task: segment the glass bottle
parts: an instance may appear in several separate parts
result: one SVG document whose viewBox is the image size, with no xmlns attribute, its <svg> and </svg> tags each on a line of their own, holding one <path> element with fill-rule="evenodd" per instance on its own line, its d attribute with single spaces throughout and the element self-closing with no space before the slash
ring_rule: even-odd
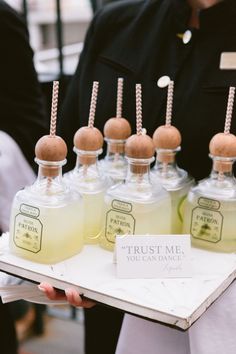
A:
<svg viewBox="0 0 236 354">
<path fill-rule="evenodd" d="M 34 184 L 18 192 L 15 197 L 12 206 L 10 226 L 10 247 L 11 251 L 19 256 L 36 262 L 45 263 L 56 263 L 72 256 L 80 252 L 83 245 L 83 239 L 81 235 L 83 234 L 83 207 L 80 195 L 71 190 L 62 180 L 62 167 L 66 162 L 64 152 L 57 161 L 51 157 L 48 162 L 48 155 L 46 151 L 40 152 L 41 148 L 39 144 L 48 143 L 49 136 L 46 143 L 46 139 L 41 138 L 36 146 L 36 161 L 39 166 L 38 177 Z M 57 148 L 61 145 L 62 141 L 55 137 L 53 143 Z"/>
<path fill-rule="evenodd" d="M 97 98 L 99 83 L 95 81 L 93 84 L 88 125 L 77 130 L 74 137 L 74 150 L 77 155 L 77 160 L 75 168 L 64 176 L 66 182 L 79 192 L 80 192 L 83 198 L 84 212 L 84 242 L 87 244 L 95 244 L 99 242 L 104 214 L 104 194 L 107 187 L 108 187 L 106 178 L 102 176 L 99 170 L 97 161 L 98 157 L 102 152 L 103 141 L 103 137 L 101 133 L 94 125 Z"/>
<path fill-rule="evenodd" d="M 194 187 L 190 189 L 185 206 L 183 233 L 190 233 L 191 237 L 191 242 L 193 246 L 209 250 L 223 252 L 236 252 L 236 217 L 236 181 L 233 175 L 233 163 L 236 158 L 236 137 L 233 136 L 232 143 L 235 149 L 234 157 L 226 157 L 210 155 L 213 160 L 213 167 L 209 177 L 201 181 Z"/>
<path fill-rule="evenodd" d="M 102 176 L 99 170 L 97 161 L 98 157 L 102 152 L 101 146 L 102 144 L 98 143 L 100 149 L 86 151 L 76 148 L 80 146 L 78 134 L 75 139 L 75 145 L 74 150 L 77 155 L 77 160 L 75 168 L 64 176 L 65 181 L 80 193 L 83 199 L 84 213 L 84 242 L 87 244 L 98 244 L 101 232 L 104 213 L 104 197 L 105 191 L 108 187 L 106 178 Z M 90 142 L 94 145 L 94 140 L 90 138 Z M 102 136 L 101 137 L 101 141 L 103 141 Z"/>
<path fill-rule="evenodd" d="M 81 196 L 64 184 L 62 180 L 62 166 L 66 163 L 67 147 L 63 139 L 55 135 L 56 128 L 58 93 L 58 81 L 53 81 L 53 88 L 51 118 L 50 135 L 43 136 L 37 143 L 35 148 L 36 160 L 39 166 L 38 177 L 33 185 L 27 187 L 16 194 L 13 201 L 11 213 L 9 246 L 11 251 L 21 257 L 37 262 L 49 264 L 59 262 L 76 254 L 81 251 L 83 244 L 83 208 Z"/>
<path fill-rule="evenodd" d="M 173 100 L 174 82 L 170 81 L 168 85 L 166 120 L 165 124 L 157 128 L 153 135 L 153 140 L 156 150 L 156 162 L 154 167 L 152 170 L 152 177 L 153 183 L 159 183 L 170 193 L 172 208 L 171 234 L 182 234 L 183 211 L 185 199 L 190 188 L 194 183 L 193 177 L 192 179 L 185 170 L 179 168 L 176 163 L 176 153 L 180 151 L 181 135 L 178 129 L 171 124 L 172 116 L 172 108 Z"/>
<path fill-rule="evenodd" d="M 218 133 L 210 140 L 210 156 L 213 160 L 213 167 L 209 177 L 199 182 L 196 186 L 191 188 L 188 195 L 185 207 L 183 233 L 190 233 L 192 245 L 195 247 L 203 248 L 208 250 L 222 252 L 236 252 L 236 217 L 236 181 L 233 175 L 233 164 L 236 158 L 236 137 L 229 132 L 232 111 L 233 99 L 235 90 L 230 90 L 226 120 L 225 129 L 224 133 Z"/>
<path fill-rule="evenodd" d="M 118 81 L 117 96 L 117 102 L 116 117 L 111 118 L 105 123 L 104 128 L 104 135 L 107 146 L 106 155 L 104 159 L 100 160 L 99 166 L 103 174 L 110 178 L 111 184 L 115 184 L 124 181 L 126 176 L 127 170 L 127 162 L 125 158 L 125 143 L 127 139 L 131 134 L 131 128 L 129 122 L 124 118 L 122 118 L 122 111 L 123 89 L 123 79 L 119 77 Z"/>
<path fill-rule="evenodd" d="M 183 211 L 186 197 L 190 188 L 194 183 L 194 179 L 184 170 L 179 168 L 176 163 L 176 153 L 180 150 L 180 146 L 175 149 L 156 149 L 156 160 L 154 168 L 152 169 L 151 176 L 153 183 L 159 183 L 170 193 L 172 208 L 171 234 L 182 234 L 183 218 Z"/>
<path fill-rule="evenodd" d="M 166 234 L 170 233 L 170 221 L 171 211 L 170 196 L 161 185 L 154 185 L 150 179 L 150 165 L 154 158 L 154 147 L 152 139 L 148 135 L 142 134 L 142 129 L 140 108 L 137 108 L 137 134 L 133 135 L 127 139 L 125 150 L 128 163 L 128 171 L 126 179 L 124 183 L 115 185 L 109 188 L 105 196 L 105 216 L 106 214 L 104 229 L 100 241 L 100 246 L 111 251 L 114 248 L 116 235 L 133 234 L 139 235 L 152 234 Z M 137 106 L 139 107 L 141 101 L 140 97 L 141 85 L 136 85 L 137 95 Z"/>
</svg>

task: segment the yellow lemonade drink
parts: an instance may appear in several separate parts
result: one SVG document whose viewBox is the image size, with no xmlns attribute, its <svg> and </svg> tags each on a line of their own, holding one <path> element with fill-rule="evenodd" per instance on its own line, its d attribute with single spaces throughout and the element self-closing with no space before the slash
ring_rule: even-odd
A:
<svg viewBox="0 0 236 354">
<path fill-rule="evenodd" d="M 171 199 L 171 204 L 172 208 L 171 215 L 171 234 L 182 234 L 183 222 L 183 211 L 186 198 L 189 190 L 194 184 L 194 179 L 184 170 L 178 167 L 175 161 L 175 155 L 178 149 L 174 150 L 169 150 L 161 151 L 157 149 L 156 163 L 151 173 L 152 182 L 155 184 L 160 184 L 169 192 Z M 162 160 L 164 155 L 168 162 L 164 163 Z"/>
<path fill-rule="evenodd" d="M 83 221 L 84 225 L 83 236 L 85 244 L 98 244 L 103 224 L 104 208 L 104 198 L 105 190 L 107 187 L 107 180 L 100 173 L 97 166 L 96 157 L 94 163 L 89 165 L 81 165 L 79 162 L 79 157 L 78 155 L 77 163 L 74 169 L 64 175 L 64 180 L 66 184 L 72 186 L 75 191 L 80 193 L 83 203 L 83 207 L 84 217 Z M 95 152 L 95 156 L 97 156 L 97 152 Z"/>
<path fill-rule="evenodd" d="M 86 194 L 84 193 L 82 194 L 84 206 L 84 242 L 87 244 L 98 244 L 101 233 L 103 224 L 104 206 L 104 192 L 99 192 L 101 193 L 91 194 Z"/>
<path fill-rule="evenodd" d="M 28 200 L 27 204 L 23 203 L 18 203 L 16 199 L 12 209 L 10 227 L 10 248 L 12 252 L 24 258 L 37 262 L 50 264 L 58 262 L 70 257 L 80 252 L 83 246 L 83 212 L 81 200 L 69 204 L 56 207 L 48 207 L 31 204 Z"/>
<path fill-rule="evenodd" d="M 112 251 L 114 248 L 116 235 L 124 235 L 129 234 L 144 235 L 148 234 L 152 235 L 163 234 L 169 234 L 171 229 L 170 224 L 171 207 L 169 195 L 164 190 L 162 197 L 158 200 L 132 200 L 132 198 L 126 198 L 120 192 L 118 195 L 120 188 L 117 189 L 117 195 L 107 193 L 105 200 L 105 220 L 104 229 L 101 236 L 100 245 L 104 248 Z M 140 191 L 136 192 L 140 194 Z M 124 184 L 123 187 L 125 192 Z"/>
<path fill-rule="evenodd" d="M 229 199 L 217 197 L 216 193 L 209 195 L 209 188 L 207 193 L 201 194 L 193 189 L 189 194 L 186 200 L 184 218 L 183 233 L 190 233 L 192 246 L 218 252 L 236 252 L 236 246 L 236 191 L 233 199 L 229 198 Z"/>
<path fill-rule="evenodd" d="M 168 190 L 170 194 L 171 200 L 171 206 L 172 210 L 171 215 L 171 234 L 180 234 L 182 233 L 183 223 L 183 211 L 185 207 L 185 201 L 189 190 L 192 185 L 193 185 L 194 181 L 195 180 L 191 179 L 184 185 L 179 189 L 175 190 Z"/>
</svg>

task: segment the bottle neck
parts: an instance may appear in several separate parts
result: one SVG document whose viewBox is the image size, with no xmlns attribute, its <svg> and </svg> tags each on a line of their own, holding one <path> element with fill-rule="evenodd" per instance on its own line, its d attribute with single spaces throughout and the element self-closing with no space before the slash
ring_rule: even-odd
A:
<svg viewBox="0 0 236 354">
<path fill-rule="evenodd" d="M 126 140 L 111 139 L 105 138 L 106 144 L 107 142 L 107 147 L 105 159 L 110 161 L 111 162 L 115 162 L 126 159 L 125 158 L 125 144 Z"/>
<path fill-rule="evenodd" d="M 49 196 L 61 194 L 65 193 L 67 190 L 67 188 L 63 182 L 62 175 L 62 167 L 66 162 L 66 160 L 54 162 L 51 162 L 40 160 L 36 158 L 35 160 L 39 166 L 38 172 L 38 176 L 35 182 L 32 187 L 32 191 L 38 192 L 41 196 L 45 196 L 45 195 Z"/>
<path fill-rule="evenodd" d="M 128 167 L 127 172 L 126 183 L 151 183 L 150 178 L 150 164 L 154 161 L 154 157 L 147 159 L 141 159 L 126 157 L 128 162 Z"/>
<path fill-rule="evenodd" d="M 179 168 L 178 167 L 176 163 L 176 154 L 180 149 L 180 147 L 176 149 L 156 149 L 156 159 L 155 166 L 154 168 L 161 178 L 174 178 L 181 177 Z"/>
<path fill-rule="evenodd" d="M 212 170 L 210 176 L 212 178 L 219 181 L 223 181 L 227 179 L 234 178 L 233 171 L 233 164 L 235 160 L 235 158 L 221 157 L 210 155 L 208 155 L 212 158 L 213 162 Z"/>
<path fill-rule="evenodd" d="M 47 179 L 53 180 L 57 180 L 58 182 L 62 181 L 62 168 L 66 163 L 66 159 L 61 161 L 55 161 L 57 162 L 51 161 L 46 161 L 35 158 L 36 163 L 39 164 L 37 181 L 41 181 Z"/>
<path fill-rule="evenodd" d="M 85 176 L 89 173 L 90 170 L 94 171 L 93 172 L 93 176 L 95 173 L 98 177 L 99 176 L 98 161 L 98 156 L 102 153 L 102 149 L 101 149 L 94 151 L 90 151 L 80 150 L 75 147 L 74 146 L 74 150 L 77 155 L 76 165 L 75 167 L 75 171 L 81 173 Z"/>
</svg>

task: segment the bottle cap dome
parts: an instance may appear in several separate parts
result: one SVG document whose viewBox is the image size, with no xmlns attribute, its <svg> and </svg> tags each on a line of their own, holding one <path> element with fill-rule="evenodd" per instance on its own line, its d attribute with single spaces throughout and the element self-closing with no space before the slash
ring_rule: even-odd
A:
<svg viewBox="0 0 236 354">
<path fill-rule="evenodd" d="M 85 126 L 77 130 L 74 136 L 74 144 L 77 149 L 87 151 L 95 151 L 101 149 L 103 145 L 103 137 L 101 133 L 96 127 L 91 127 Z"/>
<path fill-rule="evenodd" d="M 129 122 L 124 118 L 120 117 L 121 118 L 115 117 L 111 117 L 113 118 L 108 119 L 104 126 L 104 136 L 109 139 L 120 140 L 126 140 L 131 134 L 131 127 Z"/>
<path fill-rule="evenodd" d="M 171 149 L 175 150 L 176 149 L 180 146 L 181 142 L 181 135 L 178 129 L 175 127 L 171 125 L 162 125 L 156 129 L 153 135 L 153 143 L 154 141 L 155 148 L 162 149 Z"/>
<path fill-rule="evenodd" d="M 221 157 L 236 157 L 236 139 L 235 135 L 231 134 L 219 133 L 215 135 L 214 135 L 210 142 L 209 147 L 209 148 L 211 155 Z"/>
<path fill-rule="evenodd" d="M 84 126 L 79 129 L 75 134 L 74 139 L 74 145 L 76 149 L 89 152 L 88 153 L 88 154 L 79 154 L 79 160 L 81 164 L 85 165 L 89 165 L 95 163 L 97 158 L 96 154 L 89 154 L 90 151 L 91 152 L 95 152 L 102 149 L 103 143 L 103 137 L 100 131 L 96 128 L 92 126 L 93 127 Z"/>
<path fill-rule="evenodd" d="M 210 154 L 215 157 L 222 158 L 222 159 L 215 159 L 214 164 L 214 168 L 216 171 L 225 172 L 230 172 L 232 168 L 232 161 L 223 160 L 224 157 L 225 158 L 235 158 L 236 156 L 236 139 L 235 135 L 232 134 L 218 133 L 211 139 L 209 146 Z"/>
<path fill-rule="evenodd" d="M 151 138 L 147 135 L 140 135 L 134 134 L 127 139 L 125 149 L 125 153 L 127 157 L 141 159 L 148 159 L 153 157 L 155 150 L 153 142 Z"/>
<path fill-rule="evenodd" d="M 61 161 L 65 159 L 67 154 L 67 147 L 65 142 L 61 137 L 57 136 L 46 135 L 42 137 L 41 137 L 36 144 L 35 148 L 35 152 L 36 158 L 37 158 L 44 161 L 52 162 Z"/>
</svg>

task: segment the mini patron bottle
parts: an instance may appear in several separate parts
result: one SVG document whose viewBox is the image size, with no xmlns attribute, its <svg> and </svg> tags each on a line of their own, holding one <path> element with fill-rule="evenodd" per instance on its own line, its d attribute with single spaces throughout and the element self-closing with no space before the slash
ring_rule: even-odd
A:
<svg viewBox="0 0 236 354">
<path fill-rule="evenodd" d="M 127 139 L 131 134 L 131 128 L 129 122 L 124 118 L 122 118 L 122 112 L 123 90 L 123 78 L 119 78 L 118 81 L 117 96 L 117 100 L 116 117 L 110 118 L 105 124 L 104 128 L 104 132 L 105 140 L 107 144 L 107 150 L 106 155 L 104 159 L 100 160 L 100 167 L 103 173 L 108 176 L 113 184 L 124 181 L 127 171 L 127 162 L 124 155 L 125 149 L 125 143 Z"/>
<path fill-rule="evenodd" d="M 191 233 L 192 246 L 203 248 L 209 250 L 223 252 L 236 252 L 236 246 L 236 181 L 233 175 L 232 169 L 236 156 L 236 136 L 230 133 L 230 129 L 235 91 L 235 87 L 231 87 L 229 93 L 228 105 L 227 110 L 224 133 L 218 133 L 211 139 L 209 148 L 211 157 L 213 161 L 213 168 L 209 178 L 200 181 L 198 185 L 190 189 L 185 208 L 183 233 Z"/>
<path fill-rule="evenodd" d="M 83 234 L 83 213 L 82 200 L 79 194 L 73 192 L 62 182 L 62 167 L 66 162 L 67 147 L 63 139 L 55 135 L 56 129 L 57 102 L 58 92 L 58 82 L 54 82 L 53 87 L 53 91 L 51 121 L 50 135 L 41 137 L 35 146 L 36 160 L 39 166 L 38 177 L 34 184 L 18 192 L 15 196 L 12 206 L 10 228 L 10 249 L 19 256 L 36 262 L 45 263 L 53 263 L 58 262 L 78 253 L 82 249 L 83 243 L 82 232 Z"/>
<path fill-rule="evenodd" d="M 106 214 L 105 227 L 100 240 L 100 244 L 104 249 L 113 250 L 115 242 L 116 235 L 133 234 L 139 235 L 152 234 L 166 234 L 170 233 L 171 204 L 169 195 L 161 185 L 152 185 L 150 178 L 150 165 L 154 158 L 154 145 L 152 139 L 147 135 L 143 133 L 142 124 L 141 84 L 136 84 L 136 104 L 137 116 L 136 127 L 137 133 L 128 138 L 125 147 L 125 153 L 128 163 L 128 171 L 125 183 L 115 185 L 109 188 L 105 196 L 105 208 Z"/>
<path fill-rule="evenodd" d="M 93 86 L 89 117 L 87 126 L 80 128 L 76 133 L 74 137 L 74 150 L 77 155 L 77 160 L 75 168 L 64 176 L 66 182 L 74 187 L 83 197 L 84 209 L 84 240 L 86 244 L 97 244 L 102 228 L 102 221 L 104 214 L 104 193 L 107 187 L 107 180 L 101 175 L 97 165 L 98 156 L 102 153 L 103 137 L 101 133 L 94 125 L 98 87 L 99 86 L 98 82 L 94 82 Z"/>
<path fill-rule="evenodd" d="M 154 133 L 153 139 L 156 150 L 156 162 L 152 172 L 153 183 L 161 183 L 164 188 L 170 193 L 172 206 L 172 221 L 171 234 L 180 234 L 182 231 L 182 213 L 184 201 L 191 186 L 193 185 L 194 181 L 185 170 L 181 169 L 177 166 L 175 157 L 177 152 L 180 151 L 181 137 L 179 130 L 171 124 L 172 116 L 173 93 L 174 87 L 174 82 L 171 80 L 168 86 L 166 121 L 165 125 L 158 127 Z"/>
</svg>

